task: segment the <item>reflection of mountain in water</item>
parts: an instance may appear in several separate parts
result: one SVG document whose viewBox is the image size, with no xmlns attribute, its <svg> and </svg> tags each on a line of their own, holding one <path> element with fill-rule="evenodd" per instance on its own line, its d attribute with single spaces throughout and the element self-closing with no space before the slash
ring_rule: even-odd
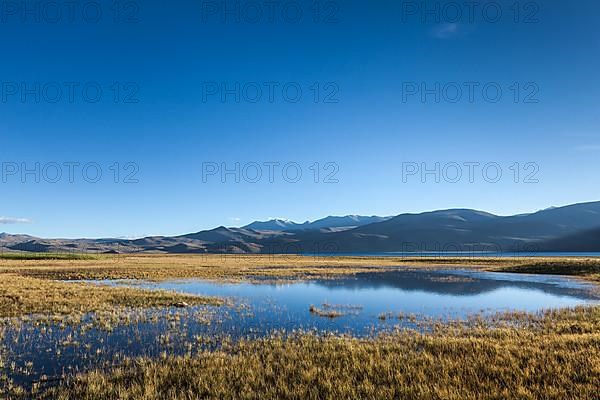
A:
<svg viewBox="0 0 600 400">
<path fill-rule="evenodd" d="M 331 280 L 320 280 L 315 283 L 319 285 L 331 289 L 380 289 L 387 288 L 400 289 L 406 291 L 420 291 L 442 295 L 461 296 L 471 296 L 491 292 L 498 289 L 508 287 L 541 291 L 558 296 L 568 296 L 588 300 L 597 298 L 585 288 L 567 287 L 545 282 L 539 282 L 522 280 L 497 278 L 491 279 L 481 277 L 474 273 L 465 272 L 460 274 L 440 271 L 420 271 L 408 270 L 374 273 L 358 273 L 356 276 Z"/>
</svg>

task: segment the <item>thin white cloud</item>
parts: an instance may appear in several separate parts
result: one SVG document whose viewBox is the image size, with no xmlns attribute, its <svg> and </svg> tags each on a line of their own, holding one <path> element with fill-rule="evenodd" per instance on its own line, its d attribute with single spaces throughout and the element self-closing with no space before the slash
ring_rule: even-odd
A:
<svg viewBox="0 0 600 400">
<path fill-rule="evenodd" d="M 115 237 L 114 239 L 127 240 L 134 240 L 146 238 L 149 237 L 158 236 L 160 235 L 142 234 L 133 234 L 131 235 L 124 235 Z"/>
<path fill-rule="evenodd" d="M 0 216 L 0 224 L 6 224 L 4 225 L 11 224 L 28 224 L 33 222 L 30 219 L 24 218 L 6 217 Z"/>
<path fill-rule="evenodd" d="M 460 34 L 461 32 L 460 26 L 456 23 L 444 23 L 435 26 L 432 31 L 432 35 L 436 38 L 441 39 L 447 39 L 452 38 Z"/>
</svg>

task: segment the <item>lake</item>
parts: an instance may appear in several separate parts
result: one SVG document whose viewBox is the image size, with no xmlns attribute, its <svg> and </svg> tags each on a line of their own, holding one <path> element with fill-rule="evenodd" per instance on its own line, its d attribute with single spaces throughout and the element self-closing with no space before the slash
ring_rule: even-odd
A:
<svg viewBox="0 0 600 400">
<path fill-rule="evenodd" d="M 173 281 L 156 284 L 142 284 L 143 287 L 178 291 L 183 293 L 227 297 L 249 306 L 253 313 L 252 317 L 246 316 L 242 325 L 233 323 L 230 328 L 238 335 L 249 329 L 269 330 L 276 329 L 316 329 L 363 335 L 399 322 L 393 319 L 382 324 L 379 317 L 383 314 L 413 314 L 434 319 L 464 318 L 471 314 L 482 313 L 486 314 L 513 310 L 533 312 L 548 308 L 569 307 L 588 303 L 597 299 L 591 291 L 592 285 L 575 280 L 557 276 L 483 272 L 470 270 L 398 270 L 384 273 L 361 273 L 351 277 L 301 282 L 256 284 L 252 283 L 228 284 L 189 280 Z M 323 311 L 334 310 L 344 315 L 332 319 L 312 315 L 309 311 L 311 305 Z"/>
</svg>

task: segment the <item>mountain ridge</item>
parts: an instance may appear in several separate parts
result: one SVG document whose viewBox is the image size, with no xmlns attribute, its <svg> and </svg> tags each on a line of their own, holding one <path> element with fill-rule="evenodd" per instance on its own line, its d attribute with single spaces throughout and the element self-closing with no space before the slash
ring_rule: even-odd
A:
<svg viewBox="0 0 600 400">
<path fill-rule="evenodd" d="M 350 215 L 344 216 L 331 216 L 300 224 L 286 220 L 257 221 L 239 228 L 222 226 L 212 229 L 176 236 L 155 236 L 136 239 L 44 239 L 26 235 L 12 235 L 4 233 L 0 235 L 0 251 L 40 252 L 154 253 L 333 253 L 463 251 L 494 251 L 498 252 L 521 251 L 576 251 L 584 247 L 588 251 L 600 251 L 600 202 L 589 202 L 549 208 L 531 213 L 506 216 L 499 216 L 483 211 L 464 208 L 437 210 L 420 213 L 406 213 L 388 217 Z"/>
<path fill-rule="evenodd" d="M 307 221 L 303 223 L 298 223 L 290 220 L 277 218 L 266 221 L 255 221 L 242 227 L 259 231 L 290 231 L 299 230 L 322 229 L 347 228 L 361 226 L 376 222 L 380 222 L 392 217 L 350 215 L 343 216 L 329 216 L 312 221 Z"/>
</svg>

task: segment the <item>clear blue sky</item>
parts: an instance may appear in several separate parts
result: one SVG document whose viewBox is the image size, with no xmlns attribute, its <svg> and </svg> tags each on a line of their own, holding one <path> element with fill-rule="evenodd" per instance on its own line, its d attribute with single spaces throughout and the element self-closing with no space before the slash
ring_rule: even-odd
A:
<svg viewBox="0 0 600 400">
<path fill-rule="evenodd" d="M 221 12 L 222 2 L 143 0 L 134 7 L 123 1 L 117 17 L 111 2 L 101 2 L 102 18 L 94 23 L 95 10 L 69 9 L 63 6 L 61 19 L 53 23 L 57 10 L 33 8 L 47 2 L 24 2 L 39 15 L 3 8 L 0 23 L 2 97 L 0 101 L 0 231 L 51 237 L 121 237 L 186 233 L 222 225 L 234 226 L 276 216 L 302 221 L 332 214 L 390 215 L 454 207 L 475 208 L 501 214 L 526 212 L 555 205 L 598 200 L 600 147 L 598 102 L 600 61 L 599 2 L 595 0 L 521 2 L 517 15 L 513 1 L 499 1 L 502 16 L 496 21 L 494 8 L 484 8 L 485 0 L 472 12 L 459 2 L 461 18 L 448 2 L 426 2 L 431 12 L 420 10 L 421 2 L 377 1 L 318 2 L 318 16 L 313 2 L 281 2 L 272 10 L 260 2 L 225 2 L 230 11 L 239 5 L 239 16 Z M 203 169 L 223 166 L 232 169 L 240 162 L 240 182 L 232 175 L 203 175 Z M 403 176 L 403 168 L 433 168 L 440 162 L 440 183 L 433 174 Z M 491 163 L 502 170 L 503 176 L 494 184 L 494 168 L 484 179 L 481 166 Z M 302 177 L 294 184 L 295 166 L 283 178 L 281 166 L 290 163 L 302 169 Z M 440 102 L 430 93 L 421 99 L 421 84 L 432 90 L 440 83 Z M 233 89 L 240 83 L 240 102 L 222 88 Z M 476 81 L 473 102 L 464 83 Z M 471 181 L 468 162 L 480 162 Z M 279 163 L 270 182 L 268 162 Z M 491 101 L 498 86 L 504 95 L 498 102 Z M 93 184 L 96 166 L 102 169 L 102 178 Z M 92 102 L 97 86 L 103 90 L 99 101 Z M 454 184 L 457 163 L 464 175 Z M 493 88 L 486 99 L 481 92 L 484 85 Z M 262 176 L 255 184 L 256 167 L 261 164 Z M 256 84 L 262 88 L 262 97 L 256 102 Z M 84 180 L 82 167 L 93 162 Z M 292 102 L 299 86 L 303 98 Z M 114 163 L 121 172 L 114 183 Z M 315 184 L 315 162 L 321 171 Z M 515 184 L 515 162 L 521 172 Z M 114 82 L 118 83 L 119 97 L 116 103 Z M 457 99 L 456 84 L 465 89 Z M 56 101 L 56 85 L 63 95 Z M 271 102 L 267 85 L 274 87 Z M 67 83 L 73 83 L 72 101 Z M 296 20 L 298 4 L 303 16 Z"/>
</svg>

